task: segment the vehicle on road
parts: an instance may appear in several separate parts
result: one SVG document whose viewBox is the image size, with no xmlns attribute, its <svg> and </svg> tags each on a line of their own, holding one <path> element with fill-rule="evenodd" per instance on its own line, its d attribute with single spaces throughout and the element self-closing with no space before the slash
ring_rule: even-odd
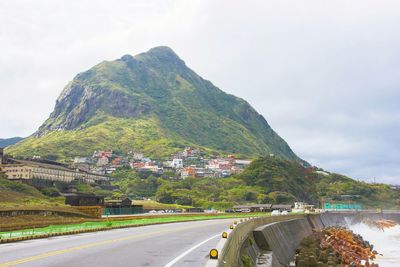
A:
<svg viewBox="0 0 400 267">
<path fill-rule="evenodd" d="M 271 214 L 271 216 L 277 216 L 281 215 L 281 212 L 278 210 L 273 210 Z"/>
</svg>

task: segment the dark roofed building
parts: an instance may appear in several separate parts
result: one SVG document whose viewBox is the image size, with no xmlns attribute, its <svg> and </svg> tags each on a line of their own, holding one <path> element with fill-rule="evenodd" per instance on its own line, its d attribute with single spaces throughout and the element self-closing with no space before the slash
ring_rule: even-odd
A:
<svg viewBox="0 0 400 267">
<path fill-rule="evenodd" d="M 105 200 L 105 215 L 125 215 L 143 213 L 143 205 L 134 205 L 132 199 L 128 198 L 124 198 L 126 199 L 109 199 Z"/>
<path fill-rule="evenodd" d="M 130 198 L 126 198 L 124 199 L 109 199 L 105 200 L 105 205 L 106 207 L 115 208 L 124 208 L 133 206 L 133 203 L 131 199 Z"/>
<path fill-rule="evenodd" d="M 104 206 L 104 198 L 105 197 L 88 194 L 87 194 L 67 193 L 69 194 L 63 194 L 61 195 L 65 197 L 65 204 L 73 206 Z"/>
</svg>

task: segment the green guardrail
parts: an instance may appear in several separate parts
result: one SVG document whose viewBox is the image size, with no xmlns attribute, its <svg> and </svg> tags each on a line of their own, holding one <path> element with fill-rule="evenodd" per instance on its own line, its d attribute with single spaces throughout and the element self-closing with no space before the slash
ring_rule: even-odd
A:
<svg viewBox="0 0 400 267">
<path fill-rule="evenodd" d="M 255 216 L 251 214 L 226 214 L 212 216 L 214 215 L 182 216 L 169 216 L 153 218 L 138 218 L 126 220 L 107 220 L 99 222 L 86 222 L 77 224 L 65 225 L 52 225 L 47 227 L 35 228 L 3 232 L 0 232 L 0 239 L 10 239 L 24 237 L 31 237 L 51 234 L 60 235 L 58 234 L 69 233 L 91 231 L 109 229 L 125 227 L 138 226 L 154 224 L 175 222 L 179 222 L 201 220 L 221 219 L 228 218 L 233 218 L 251 216 Z"/>
<path fill-rule="evenodd" d="M 362 210 L 362 206 L 361 204 L 353 203 L 345 204 L 347 203 L 331 203 L 327 202 L 326 204 L 325 202 L 324 209 L 327 210 Z"/>
</svg>

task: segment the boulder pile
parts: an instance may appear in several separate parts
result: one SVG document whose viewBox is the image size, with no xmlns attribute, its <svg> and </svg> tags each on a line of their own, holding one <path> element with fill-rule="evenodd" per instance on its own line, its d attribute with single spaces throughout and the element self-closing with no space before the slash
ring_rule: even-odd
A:
<svg viewBox="0 0 400 267">
<path fill-rule="evenodd" d="M 345 228 L 339 227 L 329 227 L 320 232 L 316 232 L 310 237 L 303 240 L 299 248 L 296 252 L 295 261 L 295 265 L 299 267 L 345 267 L 349 266 L 360 267 L 378 267 L 378 264 L 374 263 L 373 261 L 378 253 L 377 251 L 373 250 L 373 245 L 366 241 L 360 236 Z"/>
</svg>

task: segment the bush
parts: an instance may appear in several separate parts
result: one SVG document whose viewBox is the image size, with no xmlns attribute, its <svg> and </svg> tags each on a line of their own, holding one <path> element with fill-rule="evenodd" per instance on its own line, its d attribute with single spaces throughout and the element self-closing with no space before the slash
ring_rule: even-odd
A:
<svg viewBox="0 0 400 267">
<path fill-rule="evenodd" d="M 44 195 L 51 197 L 55 197 L 60 196 L 60 195 L 59 191 L 55 188 L 53 187 L 47 187 L 40 190 Z"/>
</svg>

